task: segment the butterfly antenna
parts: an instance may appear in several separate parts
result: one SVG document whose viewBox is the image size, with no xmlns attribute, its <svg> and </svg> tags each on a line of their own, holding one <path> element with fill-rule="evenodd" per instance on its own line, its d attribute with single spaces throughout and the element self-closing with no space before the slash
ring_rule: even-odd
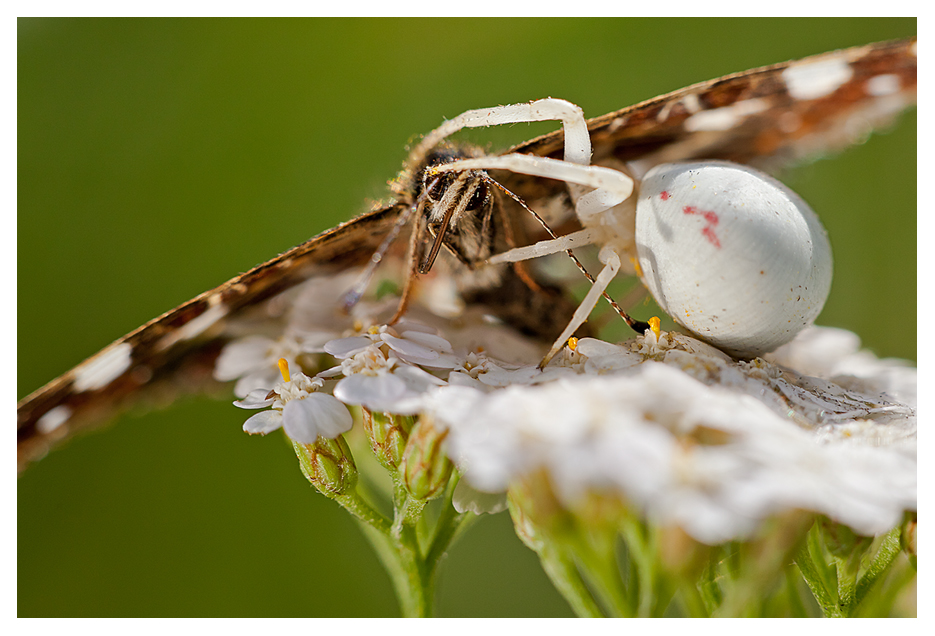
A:
<svg viewBox="0 0 935 636">
<path fill-rule="evenodd" d="M 483 176 L 484 180 L 500 189 L 534 217 L 552 239 L 558 238 L 541 216 L 527 205 L 520 197 L 498 182 L 488 176 Z M 629 327 L 641 335 L 651 326 L 647 323 L 633 319 L 605 291 L 601 294 Z M 595 279 L 587 270 L 570 249 L 564 250 L 591 284 L 595 284 Z"/>
<path fill-rule="evenodd" d="M 357 304 L 365 292 L 378 266 L 383 259 L 390 246 L 397 237 L 401 230 L 408 222 L 418 204 L 417 202 L 407 207 L 372 256 L 367 266 L 355 283 L 344 295 L 341 302 L 342 310 L 346 315 Z"/>
</svg>

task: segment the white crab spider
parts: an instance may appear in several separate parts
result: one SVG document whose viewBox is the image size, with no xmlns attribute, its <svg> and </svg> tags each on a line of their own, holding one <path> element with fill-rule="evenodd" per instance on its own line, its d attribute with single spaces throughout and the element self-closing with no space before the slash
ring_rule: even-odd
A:
<svg viewBox="0 0 935 636">
<path fill-rule="evenodd" d="M 816 215 L 801 198 L 778 181 L 749 167 L 723 162 L 658 165 L 643 176 L 636 208 L 635 239 L 640 278 L 665 312 L 689 331 L 737 357 L 754 357 L 786 343 L 817 317 L 831 288 L 831 252 L 827 236 Z M 633 236 L 632 218 L 620 204 L 631 197 L 636 182 L 621 171 L 590 164 L 591 144 L 582 110 L 567 101 L 549 98 L 529 103 L 469 111 L 445 123 L 423 139 L 422 146 L 428 148 L 462 128 L 545 120 L 562 120 L 566 142 L 564 160 L 516 154 L 459 160 L 436 167 L 436 172 L 498 169 L 566 181 L 584 230 L 531 246 L 517 248 L 491 258 L 490 262 L 520 261 L 590 243 L 602 246 L 599 257 L 604 267 L 543 363 L 549 360 L 585 320 L 621 266 L 621 256 L 634 257 L 625 237 Z"/>
</svg>

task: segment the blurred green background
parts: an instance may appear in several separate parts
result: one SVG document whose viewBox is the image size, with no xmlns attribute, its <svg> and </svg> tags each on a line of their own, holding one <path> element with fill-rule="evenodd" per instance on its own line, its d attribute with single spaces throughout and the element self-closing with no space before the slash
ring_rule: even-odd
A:
<svg viewBox="0 0 935 636">
<path fill-rule="evenodd" d="M 22 397 L 123 334 L 177 304 L 367 208 L 366 200 L 381 198 L 405 155 L 406 142 L 466 109 L 553 96 L 572 100 L 593 117 L 683 86 L 732 72 L 839 48 L 916 34 L 915 19 L 835 19 L 813 20 L 496 19 L 492 20 L 18 20 L 18 394 Z M 245 416 L 225 402 L 192 400 L 164 412 L 125 418 L 106 432 L 79 438 L 32 467 L 18 480 L 18 612 L 20 616 L 267 616 L 391 616 L 398 612 L 389 582 L 351 518 L 304 482 L 291 449 L 280 436 L 248 437 L 239 430 Z M 892 131 L 838 157 L 797 170 L 785 179 L 822 216 L 834 246 L 836 278 L 820 323 L 852 329 L 879 355 L 916 358 L 916 119 L 913 111 Z M 483 518 L 454 548 L 443 566 L 437 607 L 442 616 L 559 616 L 571 613 L 540 571 L 536 557 L 514 537 L 507 515 Z M 556 128 L 552 124 L 519 125 L 471 136 L 499 147 Z"/>
</svg>

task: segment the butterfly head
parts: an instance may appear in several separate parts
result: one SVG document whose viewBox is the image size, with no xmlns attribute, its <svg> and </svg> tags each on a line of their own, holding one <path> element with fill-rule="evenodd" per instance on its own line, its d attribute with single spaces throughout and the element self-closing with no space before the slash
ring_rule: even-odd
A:
<svg viewBox="0 0 935 636">
<path fill-rule="evenodd" d="M 415 204 L 420 221 L 426 229 L 431 245 L 419 261 L 419 272 L 424 275 L 431 269 L 442 246 L 464 264 L 471 267 L 489 257 L 494 239 L 493 215 L 495 202 L 489 176 L 483 171 L 472 170 L 458 171 L 443 171 L 443 166 L 471 155 L 462 151 L 447 148 L 435 150 L 429 154 L 421 171 L 415 198 Z"/>
</svg>

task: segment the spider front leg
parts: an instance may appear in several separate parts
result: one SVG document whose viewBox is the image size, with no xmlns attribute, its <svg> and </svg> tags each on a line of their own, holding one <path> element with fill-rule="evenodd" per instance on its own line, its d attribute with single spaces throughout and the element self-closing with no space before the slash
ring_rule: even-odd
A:
<svg viewBox="0 0 935 636">
<path fill-rule="evenodd" d="M 499 106 L 483 109 L 470 110 L 446 122 L 425 136 L 418 146 L 412 151 L 412 158 L 418 162 L 447 137 L 465 128 L 488 127 L 498 125 L 539 121 L 562 121 L 565 136 L 564 145 L 565 149 L 564 160 L 568 162 L 583 165 L 589 165 L 591 156 L 591 147 L 590 138 L 582 109 L 566 100 L 546 98 L 527 103 Z"/>
</svg>

